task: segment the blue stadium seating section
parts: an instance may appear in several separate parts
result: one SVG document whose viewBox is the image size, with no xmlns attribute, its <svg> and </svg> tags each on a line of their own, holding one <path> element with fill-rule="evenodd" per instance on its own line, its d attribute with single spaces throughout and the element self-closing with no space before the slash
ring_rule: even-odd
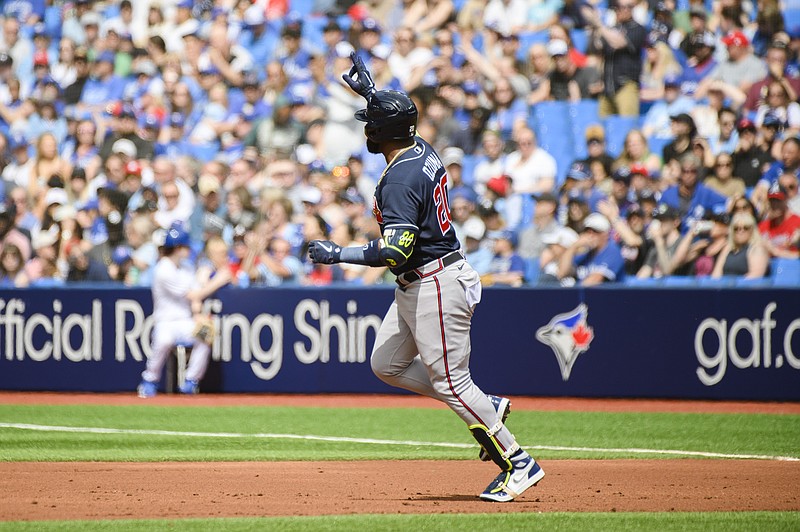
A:
<svg viewBox="0 0 800 532">
<path fill-rule="evenodd" d="M 771 260 L 769 277 L 754 279 L 747 279 L 743 277 L 729 276 L 724 276 L 720 278 L 703 277 L 671 276 L 655 279 L 651 278 L 641 279 L 631 276 L 627 277 L 624 281 L 624 285 L 632 287 L 659 287 L 670 288 L 693 287 L 707 287 L 728 288 L 732 287 L 757 289 L 766 287 L 787 288 L 795 288 L 800 287 L 800 259 L 791 259 L 775 258 Z"/>
<path fill-rule="evenodd" d="M 598 113 L 598 102 L 594 100 L 585 100 L 572 104 L 567 102 L 547 101 L 531 106 L 530 112 L 529 125 L 536 133 L 539 145 L 553 156 L 557 162 L 557 183 L 562 183 L 572 162 L 586 157 L 585 129 L 592 124 L 603 124 L 606 136 L 606 148 L 611 157 L 617 157 L 622 151 L 625 137 L 630 130 L 639 127 L 639 118 L 613 115 L 601 120 Z"/>
<path fill-rule="evenodd" d="M 778 258 L 772 259 L 771 266 L 771 275 L 774 286 L 793 287 L 800 286 L 800 260 L 796 259 L 789 259 Z"/>
<path fill-rule="evenodd" d="M 613 115 L 605 118 L 604 125 L 606 136 L 606 151 L 613 157 L 619 156 L 623 149 L 625 137 L 631 129 L 638 127 L 639 117 L 630 117 Z"/>
</svg>

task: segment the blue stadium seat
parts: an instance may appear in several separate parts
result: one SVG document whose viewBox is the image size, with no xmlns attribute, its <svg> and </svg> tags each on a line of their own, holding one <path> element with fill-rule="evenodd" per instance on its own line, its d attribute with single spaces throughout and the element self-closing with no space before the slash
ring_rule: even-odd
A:
<svg viewBox="0 0 800 532">
<path fill-rule="evenodd" d="M 214 159 L 219 152 L 220 148 L 218 143 L 211 143 L 204 145 L 188 145 L 188 154 L 201 162 L 205 163 Z"/>
<path fill-rule="evenodd" d="M 570 32 L 570 36 L 574 48 L 583 53 L 585 53 L 588 47 L 588 43 L 589 39 L 586 30 L 582 29 L 572 29 Z"/>
<path fill-rule="evenodd" d="M 536 285 L 540 274 L 540 266 L 538 258 L 530 258 L 525 260 L 525 270 L 524 279 L 526 283 L 530 286 Z"/>
<path fill-rule="evenodd" d="M 667 276 L 663 278 L 664 286 L 673 287 L 692 287 L 696 286 L 696 282 L 695 277 L 691 276 Z"/>
<path fill-rule="evenodd" d="M 547 101 L 531 106 L 529 114 L 532 119 L 534 128 L 541 144 L 546 136 L 560 135 L 569 133 L 571 129 L 569 106 L 568 102 L 550 101 Z"/>
<path fill-rule="evenodd" d="M 630 130 L 638 127 L 639 118 L 633 117 L 614 115 L 610 115 L 604 120 L 604 125 L 606 136 L 606 148 L 608 153 L 613 157 L 617 157 L 622 151 L 625 137 Z"/>
<path fill-rule="evenodd" d="M 730 287 L 735 285 L 735 277 L 728 276 L 724 276 L 719 278 L 713 278 L 709 276 L 696 277 L 696 280 L 699 287 Z"/>
<path fill-rule="evenodd" d="M 569 105 L 569 112 L 572 130 L 573 146 L 576 159 L 581 159 L 588 156 L 585 137 L 585 131 L 590 125 L 601 123 L 598 113 L 599 106 L 598 100 L 585 100 Z"/>
<path fill-rule="evenodd" d="M 654 287 L 663 285 L 663 280 L 660 278 L 638 278 L 635 276 L 630 275 L 625 277 L 624 281 L 624 285 L 634 287 Z"/>
<path fill-rule="evenodd" d="M 474 174 L 476 165 L 478 161 L 478 157 L 474 155 L 464 155 L 462 162 L 462 181 L 466 184 L 470 186 L 474 186 Z"/>
<path fill-rule="evenodd" d="M 750 279 L 742 277 L 737 277 L 735 281 L 735 286 L 738 287 L 763 288 L 763 287 L 772 286 L 773 283 L 771 278 L 767 277 L 761 278 Z"/>
<path fill-rule="evenodd" d="M 783 287 L 800 287 L 800 259 L 773 258 L 771 262 L 772 281 L 774 286 Z"/>
<path fill-rule="evenodd" d="M 314 7 L 314 0 L 290 0 L 288 12 L 294 15 L 297 15 L 301 18 L 305 20 L 308 16 L 312 14 Z"/>
<path fill-rule="evenodd" d="M 648 147 L 650 152 L 657 155 L 657 156 L 662 157 L 664 147 L 674 139 L 668 138 L 660 138 L 652 137 L 648 139 Z"/>
</svg>

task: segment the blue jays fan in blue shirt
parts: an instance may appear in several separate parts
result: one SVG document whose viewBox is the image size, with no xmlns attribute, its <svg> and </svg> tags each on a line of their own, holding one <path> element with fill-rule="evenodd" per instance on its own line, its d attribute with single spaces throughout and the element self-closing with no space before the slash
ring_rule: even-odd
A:
<svg viewBox="0 0 800 532">
<path fill-rule="evenodd" d="M 598 213 L 592 213 L 583 221 L 583 230 L 573 245 L 566 249 L 559 262 L 558 276 L 564 286 L 571 276 L 578 285 L 589 286 L 610 282 L 620 281 L 624 276 L 624 261 L 619 246 L 609 237 L 610 223 L 606 217 Z"/>
<path fill-rule="evenodd" d="M 688 228 L 694 220 L 702 220 L 706 212 L 711 212 L 725 206 L 727 198 L 699 182 L 699 174 L 701 167 L 699 158 L 692 153 L 679 159 L 681 169 L 677 184 L 671 186 L 664 190 L 661 196 L 661 202 L 677 209 L 681 216 L 684 228 Z"/>
<path fill-rule="evenodd" d="M 425 140 L 416 136 L 418 111 L 415 104 L 404 92 L 377 90 L 362 60 L 352 53 L 353 68 L 344 78 L 353 90 L 367 100 L 366 108 L 358 111 L 354 117 L 364 122 L 369 152 L 382 154 L 387 164 L 375 191 L 373 211 L 381 230 L 381 237 L 361 246 L 342 247 L 331 241 L 313 240 L 309 245 L 309 257 L 315 263 L 334 264 L 339 262 L 389 268 L 398 277 L 395 298 L 378 331 L 371 359 L 373 372 L 385 382 L 444 402 L 465 422 L 481 447 L 480 458 L 500 466 L 501 472 L 479 496 L 483 501 L 510 502 L 544 477 L 544 472 L 535 460 L 521 448 L 504 423 L 511 403 L 507 398 L 485 395 L 472 380 L 469 367 L 471 349 L 469 336 L 472 314 L 481 297 L 481 280 L 460 251 L 450 213 L 448 197 L 448 175 L 439 156 Z"/>
</svg>

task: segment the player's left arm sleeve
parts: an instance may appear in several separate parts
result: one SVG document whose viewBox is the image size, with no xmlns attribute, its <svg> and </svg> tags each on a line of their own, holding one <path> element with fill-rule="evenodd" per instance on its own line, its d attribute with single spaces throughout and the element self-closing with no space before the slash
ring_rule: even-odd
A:
<svg viewBox="0 0 800 532">
<path fill-rule="evenodd" d="M 340 257 L 341 262 L 371 266 L 375 267 L 386 266 L 393 268 L 400 266 L 406 262 L 411 255 L 418 236 L 418 229 L 410 224 L 400 226 L 388 226 L 384 228 L 383 238 L 371 241 L 363 246 L 356 246 L 346 247 L 342 249 Z"/>
</svg>

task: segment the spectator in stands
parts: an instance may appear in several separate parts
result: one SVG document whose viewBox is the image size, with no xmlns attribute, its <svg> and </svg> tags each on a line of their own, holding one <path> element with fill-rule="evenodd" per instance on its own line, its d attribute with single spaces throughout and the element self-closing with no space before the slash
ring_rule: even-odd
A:
<svg viewBox="0 0 800 532">
<path fill-rule="evenodd" d="M 787 205 L 787 191 L 777 180 L 771 187 L 768 193 L 768 206 L 765 218 L 759 225 L 758 229 L 761 234 L 762 240 L 771 257 L 790 258 L 800 258 L 800 216 L 790 212 Z"/>
<path fill-rule="evenodd" d="M 498 131 L 505 142 L 511 140 L 517 132 L 526 126 L 527 120 L 527 107 L 524 100 L 519 98 L 509 79 L 502 77 L 496 80 L 491 96 L 493 104 L 487 126 L 492 129 Z"/>
<path fill-rule="evenodd" d="M 483 132 L 482 139 L 482 149 L 483 153 L 477 160 L 474 172 L 474 188 L 478 194 L 483 194 L 486 189 L 486 185 L 490 179 L 496 176 L 502 175 L 504 170 L 506 157 L 504 153 L 504 148 L 505 144 L 498 131 L 487 129 Z"/>
<path fill-rule="evenodd" d="M 713 56 L 713 54 L 716 44 L 714 35 L 709 30 L 691 34 L 690 39 L 691 51 L 682 75 L 681 92 L 688 96 L 693 96 L 696 92 L 699 84 L 717 67 L 717 63 Z"/>
<path fill-rule="evenodd" d="M 619 210 L 615 202 L 603 200 L 597 204 L 598 211 L 609 219 L 612 230 L 612 237 L 619 247 L 624 263 L 625 275 L 635 276 L 641 268 L 653 244 L 645 235 L 645 214 L 642 208 L 636 203 L 628 209 L 624 219 L 620 216 Z"/>
<path fill-rule="evenodd" d="M 648 103 L 657 102 L 666 97 L 667 80 L 676 92 L 671 99 L 670 104 L 679 96 L 680 80 L 682 69 L 669 45 L 656 34 L 651 32 L 647 37 L 646 44 L 646 53 L 641 76 L 640 101 Z M 673 114 L 680 111 L 673 111 Z"/>
<path fill-rule="evenodd" d="M 229 245 L 219 236 L 210 236 L 205 242 L 203 255 L 198 260 L 197 277 L 198 285 L 203 286 L 219 272 L 225 270 L 230 271 Z"/>
<path fill-rule="evenodd" d="M 493 255 L 493 251 L 487 245 L 483 245 L 486 227 L 480 217 L 473 217 L 464 224 L 463 231 L 465 242 L 464 252 L 468 262 L 475 270 L 478 274 L 482 276 L 489 273 Z"/>
<path fill-rule="evenodd" d="M 23 288 L 28 286 L 29 282 L 28 278 L 24 270 L 25 261 L 19 248 L 13 244 L 9 244 L 4 246 L 0 252 L 0 287 L 5 288 Z"/>
<path fill-rule="evenodd" d="M 442 27 L 454 17 L 456 11 L 454 3 L 450 0 L 414 0 L 408 3 L 404 3 L 404 13 L 402 25 L 415 28 L 417 32 L 421 34 L 434 31 Z"/>
<path fill-rule="evenodd" d="M 769 254 L 762 242 L 756 226 L 756 221 L 751 215 L 744 213 L 737 213 L 732 218 L 730 226 L 727 245 L 717 258 L 713 272 L 711 277 L 718 278 L 724 276 L 739 276 L 749 279 L 761 278 L 768 274 L 769 266 Z"/>
<path fill-rule="evenodd" d="M 800 103 L 790 98 L 785 80 L 772 80 L 766 87 L 766 92 L 763 103 L 758 106 L 755 119 L 756 126 L 760 126 L 765 123 L 765 117 L 772 115 L 782 124 L 784 137 L 788 137 L 800 133 Z"/>
<path fill-rule="evenodd" d="M 598 11 L 587 4 L 582 8 L 582 13 L 588 24 L 593 27 L 602 42 L 604 62 L 604 94 L 600 101 L 600 116 L 604 117 L 613 114 L 628 116 L 639 116 L 639 81 L 641 76 L 642 64 L 640 55 L 645 43 L 646 30 L 633 19 L 634 0 L 619 0 L 614 7 L 616 14 L 616 25 L 610 28 L 604 24 Z"/>
<path fill-rule="evenodd" d="M 463 228 L 472 218 L 479 219 L 475 212 L 476 208 L 477 196 L 471 188 L 463 186 L 453 188 L 449 194 L 452 219 L 452 224 L 462 248 L 465 247 L 466 242 Z"/>
<path fill-rule="evenodd" d="M 14 186 L 6 190 L 7 196 L 6 202 L 0 203 L 0 210 L 4 207 L 9 208 L 14 214 L 14 228 L 29 238 L 32 234 L 38 230 L 41 225 L 41 221 L 31 210 L 31 203 L 26 188 L 19 186 Z M 29 245 L 28 248 L 20 248 L 23 252 L 27 249 L 29 250 Z"/>
<path fill-rule="evenodd" d="M 795 174 L 789 173 L 784 173 L 779 177 L 778 182 L 784 189 L 786 191 L 787 205 L 789 211 L 800 216 L 800 193 L 798 190 L 798 184 L 800 183 L 800 179 Z"/>
<path fill-rule="evenodd" d="M 598 213 L 591 213 L 583 223 L 583 228 L 574 244 L 566 249 L 559 262 L 558 277 L 563 285 L 568 284 L 571 277 L 576 283 L 585 286 L 590 286 L 610 282 L 616 282 L 622 280 L 624 273 L 624 262 L 618 246 L 609 236 L 610 224 L 606 217 Z"/>
<path fill-rule="evenodd" d="M 728 60 L 714 68 L 700 83 L 694 95 L 696 99 L 704 98 L 710 87 L 716 84 L 726 85 L 728 90 L 737 90 L 746 96 L 752 85 L 760 80 L 767 74 L 767 70 L 763 62 L 752 53 L 749 40 L 743 32 L 735 30 L 722 39 L 728 50 Z"/>
<path fill-rule="evenodd" d="M 692 153 L 692 144 L 696 137 L 697 130 L 694 121 L 690 115 L 686 113 L 680 113 L 671 117 L 671 127 L 673 134 L 674 140 L 664 147 L 663 152 L 662 159 L 665 165 L 677 160 L 686 155 Z"/>
<path fill-rule="evenodd" d="M 606 151 L 605 136 L 605 132 L 601 124 L 592 124 L 586 128 L 585 136 L 587 147 L 587 158 L 577 162 L 584 164 L 586 168 L 582 169 L 583 172 L 587 173 L 589 178 L 593 179 L 595 183 L 601 183 L 611 176 L 614 160 Z"/>
<path fill-rule="evenodd" d="M 738 122 L 737 127 L 739 135 L 739 140 L 736 148 L 732 155 L 734 164 L 733 171 L 733 175 L 742 179 L 746 188 L 754 188 L 769 164 L 773 159 L 770 155 L 760 148 L 757 142 L 757 129 L 754 123 L 747 118 L 743 118 Z"/>
<path fill-rule="evenodd" d="M 51 286 L 55 284 L 61 284 L 63 280 L 57 266 L 59 236 L 57 227 L 54 227 L 50 230 L 39 230 L 33 237 L 31 247 L 35 253 L 34 257 L 27 261 L 24 271 L 29 281 L 31 286 Z"/>
<path fill-rule="evenodd" d="M 612 177 L 611 192 L 607 200 L 615 204 L 620 215 L 625 217 L 628 209 L 632 207 L 635 203 L 631 200 L 630 187 L 632 175 L 630 167 L 622 166 L 613 172 Z"/>
<path fill-rule="evenodd" d="M 115 146 L 127 145 L 127 142 L 119 144 L 117 142 L 123 139 L 131 142 L 135 149 L 133 150 L 126 150 L 125 154 L 131 158 L 151 159 L 153 155 L 155 142 L 152 140 L 146 140 L 139 135 L 138 130 L 138 126 L 135 111 L 131 105 L 127 104 L 118 103 L 112 105 L 109 110 L 112 117 L 112 130 L 111 134 L 106 136 L 101 148 L 100 149 L 100 157 L 104 160 L 108 157 L 110 153 L 114 152 Z"/>
<path fill-rule="evenodd" d="M 411 73 L 418 68 L 427 65 L 432 61 L 434 54 L 429 47 L 417 45 L 417 33 L 412 27 L 402 26 L 395 31 L 394 40 L 395 45 L 388 59 L 388 65 L 393 75 L 400 80 L 404 90 L 408 90 Z"/>
<path fill-rule="evenodd" d="M 654 98 L 655 102 L 648 110 L 643 121 L 642 132 L 646 138 L 656 138 L 665 139 L 672 138 L 671 117 L 690 113 L 695 105 L 694 101 L 680 92 L 680 78 L 675 75 L 667 75 L 663 80 L 663 88 L 661 96 Z"/>
<path fill-rule="evenodd" d="M 772 187 L 774 182 L 779 180 L 783 174 L 792 174 L 796 177 L 800 178 L 800 137 L 789 137 L 782 143 L 780 160 L 770 165 L 756 185 L 751 198 L 756 207 L 759 212 L 763 212 L 766 208 L 767 204 L 767 192 Z"/>
<path fill-rule="evenodd" d="M 756 111 L 760 105 L 766 101 L 767 89 L 771 82 L 778 81 L 782 83 L 792 102 L 796 101 L 800 92 L 800 76 L 796 70 L 789 67 L 788 62 L 789 51 L 785 42 L 780 40 L 773 40 L 767 50 L 765 59 L 768 71 L 766 76 L 752 85 L 747 93 L 747 98 L 743 106 L 745 112 Z"/>
<path fill-rule="evenodd" d="M 732 197 L 744 195 L 746 190 L 745 183 L 740 177 L 736 177 L 733 172 L 734 168 L 734 160 L 732 154 L 725 152 L 721 152 L 716 158 L 713 174 L 706 176 L 704 183 L 706 186 L 726 197 Z"/>
<path fill-rule="evenodd" d="M 96 134 L 96 126 L 92 120 L 83 120 L 78 123 L 76 130 L 76 143 L 73 151 L 68 154 L 64 154 L 67 160 L 72 167 L 82 168 L 88 181 L 94 179 L 100 170 L 102 163 L 99 153 L 101 153 L 95 142 Z"/>
<path fill-rule="evenodd" d="M 524 66 L 523 72 L 528 80 L 531 90 L 529 97 L 533 95 L 542 84 L 548 77 L 553 67 L 551 58 L 544 43 L 535 43 L 530 48 L 528 52 L 528 60 Z"/>
<path fill-rule="evenodd" d="M 579 233 L 583 230 L 585 220 L 591 212 L 587 201 L 583 194 L 579 191 L 573 191 L 568 194 L 566 208 L 563 213 L 559 213 L 560 219 L 563 215 L 564 221 L 564 225 L 574 230 Z"/>
<path fill-rule="evenodd" d="M 678 210 L 666 204 L 660 204 L 654 214 L 654 220 L 647 229 L 646 235 L 652 244 L 644 263 L 636 275 L 639 278 L 659 278 L 672 275 L 685 275 L 688 269 L 684 265 L 677 269 L 677 263 L 673 260 L 681 239 L 680 227 L 681 221 Z"/>
<path fill-rule="evenodd" d="M 558 275 L 558 271 L 560 259 L 564 252 L 576 242 L 578 238 L 578 234 L 570 228 L 564 227 L 559 227 L 556 231 L 547 234 L 543 236 L 543 241 L 544 247 L 538 260 L 540 273 L 536 283 L 544 286 L 561 284 Z"/>
<path fill-rule="evenodd" d="M 693 220 L 702 219 L 706 212 L 713 212 L 717 209 L 725 208 L 726 198 L 699 182 L 700 162 L 699 158 L 693 154 L 688 154 L 681 159 L 679 163 L 680 173 L 678 179 L 678 184 L 671 186 L 662 192 L 661 201 L 678 210 L 685 228 L 690 227 Z"/>
<path fill-rule="evenodd" d="M 622 152 L 615 161 L 612 167 L 614 169 L 624 166 L 630 167 L 635 164 L 643 165 L 650 173 L 655 173 L 660 172 L 661 166 L 661 162 L 658 155 L 650 152 L 647 141 L 641 131 L 637 129 L 631 129 L 626 136 L 624 142 Z"/>
<path fill-rule="evenodd" d="M 72 61 L 72 65 L 74 69 L 74 79 L 65 85 L 61 85 L 64 90 L 63 95 L 63 100 L 66 105 L 74 105 L 79 103 L 85 86 L 90 76 L 90 65 L 88 59 L 88 51 L 83 47 L 79 47 L 75 49 Z"/>
<path fill-rule="evenodd" d="M 525 268 L 524 260 L 515 251 L 517 240 L 516 235 L 509 230 L 491 232 L 487 236 L 493 243 L 494 255 L 490 264 L 489 272 L 481 277 L 481 281 L 485 286 L 500 285 L 516 287 L 521 286 L 524 280 Z"/>
<path fill-rule="evenodd" d="M 159 226 L 166 229 L 175 221 L 181 221 L 186 225 L 194 209 L 195 199 L 193 191 L 183 180 L 176 176 L 176 163 L 166 157 L 162 156 L 155 159 L 153 163 L 153 174 L 156 185 L 159 189 L 158 211 L 155 215 L 155 219 Z"/>
<path fill-rule="evenodd" d="M 682 238 L 672 258 L 673 272 L 687 266 L 689 274 L 698 277 L 709 277 L 712 273 L 718 256 L 727 245 L 728 241 L 730 215 L 724 211 L 719 213 L 712 213 L 703 220 L 696 220 Z"/>
<path fill-rule="evenodd" d="M 249 230 L 253 229 L 257 221 L 257 215 L 252 203 L 252 197 L 247 188 L 243 186 L 239 186 L 229 191 L 226 196 L 225 223 L 233 227 L 240 227 Z"/>
<path fill-rule="evenodd" d="M 535 196 L 536 204 L 534 208 L 533 223 L 521 230 L 519 235 L 518 252 L 523 259 L 538 259 L 545 247 L 545 236 L 555 232 L 561 227 L 556 219 L 558 204 L 558 198 L 554 195 L 550 193 L 543 193 Z"/>
<path fill-rule="evenodd" d="M 279 96 L 274 103 L 272 116 L 256 123 L 251 132 L 245 140 L 245 145 L 257 147 L 261 155 L 268 158 L 280 158 L 288 156 L 292 153 L 293 149 L 300 141 L 302 134 L 302 127 L 292 115 L 292 104 L 287 96 Z"/>
<path fill-rule="evenodd" d="M 270 239 L 268 247 L 260 256 L 260 260 L 256 267 L 258 274 L 254 281 L 256 285 L 274 286 L 299 283 L 303 273 L 303 266 L 299 259 L 291 253 L 291 244 L 283 238 L 277 236 Z"/>
<path fill-rule="evenodd" d="M 512 178 L 514 194 L 536 194 L 553 191 L 555 185 L 556 167 L 556 162 L 552 155 L 537 145 L 535 132 L 525 126 L 516 134 L 515 139 L 518 149 L 508 155 L 505 160 L 504 173 Z"/>
<path fill-rule="evenodd" d="M 708 136 L 708 141 L 712 154 L 716 156 L 723 152 L 732 153 L 738 144 L 738 132 L 736 128 L 737 113 L 730 108 L 724 107 L 718 113 L 718 119 L 719 131 L 718 135 Z"/>
<path fill-rule="evenodd" d="M 92 74 L 85 84 L 82 91 L 79 105 L 81 109 L 96 113 L 101 112 L 109 102 L 118 101 L 122 99 L 124 91 L 125 81 L 114 74 L 115 53 L 110 51 L 104 51 L 97 56 L 92 69 Z"/>
<path fill-rule="evenodd" d="M 547 51 L 551 55 L 554 66 L 547 79 L 528 97 L 528 103 L 533 104 L 546 99 L 558 101 L 564 101 L 577 102 L 583 99 L 596 99 L 602 90 L 603 84 L 599 72 L 593 67 L 579 67 L 573 63 L 568 54 L 569 50 L 566 42 L 561 40 L 551 40 L 547 46 Z"/>
</svg>

